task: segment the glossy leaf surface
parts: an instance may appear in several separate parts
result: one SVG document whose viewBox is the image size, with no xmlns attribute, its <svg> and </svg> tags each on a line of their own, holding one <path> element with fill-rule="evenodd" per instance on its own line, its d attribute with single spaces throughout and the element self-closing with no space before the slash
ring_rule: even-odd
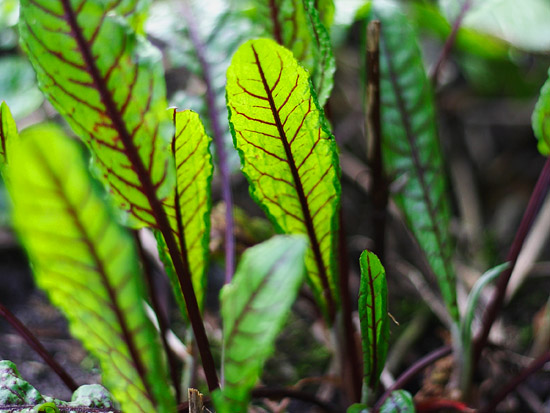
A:
<svg viewBox="0 0 550 413">
<path fill-rule="evenodd" d="M 120 207 L 130 213 L 131 225 L 137 227 L 157 225 L 153 204 L 155 196 L 162 199 L 172 191 L 174 178 L 168 146 L 172 128 L 166 108 L 162 62 L 159 52 L 132 30 L 119 13 L 133 17 L 132 9 L 139 13 L 144 2 L 136 1 L 63 0 L 59 1 L 39 0 L 22 0 L 21 5 L 20 31 L 22 43 L 36 71 L 41 89 L 55 107 L 86 142 L 93 154 L 98 176 L 107 184 Z"/>
<path fill-rule="evenodd" d="M 14 147 L 9 165 L 10 183 L 9 187 L 14 206 L 14 224 L 31 260 L 38 285 L 47 291 L 53 303 L 61 309 L 69 319 L 71 331 L 99 360 L 105 384 L 112 392 L 124 411 L 143 412 L 172 412 L 176 408 L 166 380 L 166 369 L 161 355 L 156 333 L 143 308 L 145 298 L 144 283 L 138 271 L 138 261 L 132 239 L 126 231 L 115 222 L 112 214 L 105 204 L 104 196 L 91 180 L 81 151 L 77 144 L 66 137 L 55 126 L 40 126 L 23 131 L 20 144 Z"/>
<path fill-rule="evenodd" d="M 340 195 L 339 169 L 335 142 L 325 125 L 322 113 L 311 93 L 307 72 L 301 67 L 288 50 L 267 39 L 260 39 L 247 42 L 239 48 L 227 73 L 227 95 L 231 126 L 235 144 L 241 157 L 242 168 L 249 181 L 251 195 L 259 203 L 280 232 L 307 234 L 310 244 L 306 260 L 309 282 L 321 306 L 331 318 L 334 313 L 334 302 L 338 296 L 338 285 L 334 262 L 335 235 L 337 231 L 337 219 Z"/>
<path fill-rule="evenodd" d="M 259 378 L 264 362 L 273 352 L 275 339 L 282 327 L 303 281 L 304 269 L 304 258 L 307 247 L 306 238 L 301 236 L 286 236 L 278 235 L 263 243 L 249 249 L 244 253 L 232 282 L 223 288 L 221 294 L 221 311 L 224 327 L 223 360 L 223 375 L 225 382 L 222 392 L 214 395 L 215 404 L 218 412 L 246 412 L 251 390 Z"/>
<path fill-rule="evenodd" d="M 359 310 L 363 353 L 364 375 L 364 383 L 375 391 L 385 363 L 388 348 L 389 334 L 389 328 L 387 302 L 387 287 L 385 271 L 377 256 L 369 251 L 364 251 L 361 255 L 360 260 L 361 276 L 359 296 Z"/>
<path fill-rule="evenodd" d="M 403 212 L 408 225 L 426 256 L 428 262 L 436 277 L 444 300 L 451 317 L 457 321 L 459 317 L 456 299 L 455 275 L 452 263 L 452 247 L 449 229 L 450 219 L 450 208 L 435 121 L 434 104 L 430 85 L 426 76 L 420 51 L 414 33 L 405 15 L 401 13 L 397 6 L 389 2 L 374 2 L 369 18 L 381 20 L 380 54 L 382 121 L 382 143 L 384 166 L 387 175 L 393 178 L 399 188 L 393 196 L 397 204 Z"/>
<path fill-rule="evenodd" d="M 412 413 L 416 412 L 414 404 L 413 399 L 410 393 L 404 390 L 398 390 L 393 392 L 386 400 L 380 409 L 380 413 Z"/>
<path fill-rule="evenodd" d="M 14 142 L 18 141 L 18 131 L 10 110 L 7 104 L 3 100 L 0 106 L 0 167 L 2 170 L 8 162 L 9 153 Z"/>
<path fill-rule="evenodd" d="M 538 140 L 538 149 L 541 154 L 545 156 L 550 155 L 550 77 L 545 83 L 541 89 L 539 98 L 535 107 L 532 117 L 532 124 L 535 135 Z"/>
<path fill-rule="evenodd" d="M 166 199 L 164 203 L 173 233 L 181 253 L 187 259 L 196 296 L 200 307 L 202 307 L 206 284 L 207 267 L 209 252 L 211 195 L 210 187 L 213 169 L 209 148 L 211 140 L 206 134 L 198 115 L 194 112 L 188 110 L 180 112 L 172 110 L 175 132 L 171 147 L 176 166 L 176 186 L 173 194 Z M 165 249 L 163 261 L 168 264 L 167 269 L 176 298 L 184 315 L 186 311 L 185 301 L 177 277 L 169 259 L 169 252 Z"/>
</svg>

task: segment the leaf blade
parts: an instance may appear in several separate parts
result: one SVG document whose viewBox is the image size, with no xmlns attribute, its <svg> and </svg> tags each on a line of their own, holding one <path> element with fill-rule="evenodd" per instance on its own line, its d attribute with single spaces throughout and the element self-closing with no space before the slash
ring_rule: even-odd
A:
<svg viewBox="0 0 550 413">
<path fill-rule="evenodd" d="M 227 100 L 230 113 L 230 123 L 235 145 L 241 158 L 242 169 L 248 180 L 251 195 L 257 201 L 280 232 L 308 234 L 310 245 L 306 262 L 309 283 L 328 318 L 332 318 L 339 295 L 337 276 L 334 259 L 335 237 L 340 196 L 339 168 L 334 139 L 325 126 L 321 111 L 311 93 L 307 73 L 301 68 L 288 50 L 267 39 L 258 39 L 246 43 L 239 48 L 227 73 Z"/>
<path fill-rule="evenodd" d="M 359 295 L 359 310 L 363 353 L 364 373 L 364 382 L 371 390 L 375 391 L 385 364 L 389 340 L 389 324 L 387 312 L 387 286 L 384 268 L 376 255 L 368 251 L 364 251 L 361 255 L 360 259 L 361 277 Z"/>
<path fill-rule="evenodd" d="M 306 238 L 300 235 L 286 236 L 279 235 L 246 251 L 239 265 L 232 283 L 225 286 L 221 293 L 221 311 L 224 324 L 223 365 L 225 385 L 221 394 L 215 394 L 216 407 L 222 412 L 246 412 L 250 392 L 258 379 L 265 361 L 272 354 L 275 338 L 282 327 L 288 313 L 298 293 L 304 274 L 304 257 L 307 246 Z"/>
<path fill-rule="evenodd" d="M 452 263 L 451 235 L 449 231 L 450 219 L 450 202 L 447 195 L 442 160 L 435 121 L 434 103 L 430 85 L 423 66 L 421 54 L 412 29 L 406 17 L 393 2 L 373 3 L 370 19 L 379 19 L 383 27 L 380 39 L 380 60 L 382 112 L 382 143 L 384 167 L 388 176 L 404 182 L 400 191 L 393 195 L 398 206 L 403 212 L 407 223 L 425 255 L 429 266 L 437 278 L 440 290 L 451 318 L 457 322 L 459 318 L 456 296 L 455 275 Z"/>
<path fill-rule="evenodd" d="M 546 156 L 550 155 L 550 76 L 540 90 L 540 95 L 535 107 L 532 117 L 532 125 L 534 133 L 538 141 L 538 149 L 541 154 Z M 550 75 L 550 69 L 549 71 L 549 77 Z"/>
<path fill-rule="evenodd" d="M 153 197 L 164 198 L 173 188 L 172 166 L 166 150 L 171 129 L 166 107 L 162 68 L 159 55 L 118 16 L 117 12 L 126 11 L 129 5 L 139 9 L 135 1 L 105 3 L 96 1 L 64 0 L 54 3 L 43 0 L 23 0 L 21 4 L 20 30 L 22 43 L 37 73 L 40 87 L 55 107 L 67 120 L 72 127 L 85 141 L 94 155 L 94 162 L 101 180 L 109 187 L 120 208 L 129 213 L 130 223 L 133 227 L 156 226 Z"/>
<path fill-rule="evenodd" d="M 106 383 L 125 410 L 134 411 L 173 411 L 175 402 L 166 384 L 166 368 L 162 360 L 155 330 L 146 316 L 142 305 L 145 297 L 137 265 L 136 253 L 130 236 L 115 222 L 111 213 L 104 203 L 103 196 L 92 183 L 78 147 L 64 136 L 56 126 L 38 126 L 24 131 L 20 144 L 13 150 L 13 159 L 9 166 L 10 182 L 9 188 L 14 204 L 14 223 L 34 265 L 35 276 L 39 285 L 49 293 L 51 300 L 69 317 L 71 330 L 100 361 Z"/>
<path fill-rule="evenodd" d="M 19 137 L 16 124 L 11 113 L 10 109 L 6 103 L 3 100 L 0 106 L 0 169 L 3 169 L 8 163 L 9 153 L 14 142 L 16 142 Z"/>
</svg>

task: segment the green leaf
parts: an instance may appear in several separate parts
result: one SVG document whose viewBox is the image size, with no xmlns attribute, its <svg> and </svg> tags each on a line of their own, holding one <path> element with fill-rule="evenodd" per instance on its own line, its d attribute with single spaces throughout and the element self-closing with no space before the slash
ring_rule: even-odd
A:
<svg viewBox="0 0 550 413">
<path fill-rule="evenodd" d="M 306 237 L 296 236 L 276 236 L 265 242 L 249 249 L 244 254 L 231 283 L 223 287 L 221 294 L 221 312 L 224 325 L 223 360 L 223 375 L 225 382 L 222 392 L 213 393 L 216 409 L 220 412 L 246 412 L 251 390 L 258 380 L 264 362 L 273 353 L 275 338 L 280 331 L 302 284 L 304 272 L 304 258 L 307 247 Z"/>
<path fill-rule="evenodd" d="M 466 13 L 462 23 L 462 27 L 471 28 L 483 33 L 486 33 L 504 40 L 516 47 L 530 52 L 547 53 L 550 49 L 550 26 L 548 22 L 550 18 L 550 2 L 546 0 L 524 0 L 520 2 L 513 0 L 470 0 L 471 5 Z M 449 0 L 439 0 L 439 6 L 449 21 L 454 21 L 460 12 L 463 1 Z"/>
<path fill-rule="evenodd" d="M 404 390 L 396 390 L 398 391 L 393 391 L 383 404 L 380 409 L 380 413 L 414 413 L 415 409 L 413 399 L 410 393 Z"/>
<path fill-rule="evenodd" d="M 360 256 L 361 277 L 359 295 L 359 310 L 363 353 L 364 375 L 364 382 L 371 390 L 375 391 L 384 367 L 388 348 L 389 334 L 389 325 L 387 303 L 387 286 L 384 268 L 376 255 L 368 251 L 364 251 Z"/>
<path fill-rule="evenodd" d="M 278 231 L 286 233 L 302 233 L 308 235 L 310 244 L 306 260 L 309 282 L 319 303 L 329 319 L 334 315 L 338 291 L 338 279 L 335 267 L 335 250 L 340 195 L 339 168 L 335 141 L 326 127 L 322 113 L 311 91 L 307 72 L 301 67 L 288 50 L 268 39 L 258 39 L 246 43 L 239 48 L 227 73 L 227 96 L 230 120 L 235 145 L 241 157 L 242 168 L 249 181 L 251 194 L 264 210 Z"/>
<path fill-rule="evenodd" d="M 538 140 L 538 149 L 541 154 L 545 156 L 550 155 L 550 69 L 549 72 L 549 78 L 545 83 L 541 89 L 539 98 L 536 104 L 532 117 L 532 125 L 535 135 Z"/>
<path fill-rule="evenodd" d="M 0 169 L 4 169 L 8 162 L 9 153 L 11 152 L 13 144 L 18 141 L 19 137 L 16 124 L 11 114 L 11 112 L 7 104 L 3 100 L 0 106 Z"/>
<path fill-rule="evenodd" d="M 380 42 L 380 57 L 382 132 L 382 143 L 384 167 L 387 175 L 399 182 L 401 189 L 393 195 L 396 203 L 403 212 L 408 225 L 426 256 L 429 264 L 437 278 L 442 295 L 451 316 L 455 321 L 459 319 L 456 297 L 455 275 L 452 263 L 452 249 L 449 229 L 450 219 L 450 203 L 446 190 L 446 182 L 443 172 L 442 160 L 435 121 L 434 104 L 431 88 L 424 69 L 422 58 L 414 33 L 406 17 L 392 2 L 375 2 L 372 7 L 370 19 L 380 19 L 382 27 Z"/>
<path fill-rule="evenodd" d="M 155 329 L 146 316 L 143 305 L 145 299 L 144 282 L 138 271 L 138 260 L 131 236 L 116 223 L 111 212 L 105 205 L 104 196 L 92 182 L 80 149 L 76 143 L 66 138 L 58 128 L 53 126 L 38 126 L 22 132 L 21 143 L 14 148 L 9 166 L 10 182 L 9 188 L 14 206 L 14 224 L 29 255 L 38 285 L 48 292 L 51 299 L 68 317 L 72 333 L 98 358 L 106 385 L 121 404 L 122 410 L 137 412 L 174 412 L 175 404 L 167 383 L 166 368 L 162 358 Z"/>
<path fill-rule="evenodd" d="M 41 394 L 31 385 L 29 383 L 22 379 L 15 364 L 13 362 L 6 360 L 0 360 L 0 406 L 4 406 L 8 405 L 12 406 L 21 405 L 34 405 L 42 403 L 45 401 Z"/>
<path fill-rule="evenodd" d="M 206 287 L 209 251 L 211 196 L 211 183 L 213 168 L 209 147 L 211 140 L 206 134 L 198 114 L 189 110 L 178 112 L 172 109 L 175 132 L 171 147 L 176 166 L 176 186 L 173 194 L 165 200 L 164 205 L 181 254 L 188 261 L 193 285 L 200 309 L 202 309 Z M 164 240 L 158 244 L 162 250 L 161 255 L 163 261 L 167 267 L 167 271 L 177 300 L 183 314 L 187 312 L 183 294 L 179 282 L 172 265 Z"/>
<path fill-rule="evenodd" d="M 56 2 L 45 0 L 22 0 L 20 25 L 21 41 L 37 73 L 40 87 L 57 110 L 65 117 L 76 133 L 83 137 L 93 154 L 98 176 L 108 185 L 119 207 L 129 213 L 130 223 L 133 227 L 156 226 L 161 206 L 156 198 L 162 199 L 172 192 L 174 179 L 172 163 L 167 149 L 173 129 L 166 108 L 164 79 L 160 53 L 134 32 L 118 13 L 127 12 L 134 6 L 139 9 L 140 1 L 67 0 Z"/>
<path fill-rule="evenodd" d="M 368 413 L 371 411 L 367 408 L 369 407 L 365 404 L 359 404 L 357 403 L 352 405 L 345 411 L 348 413 Z"/>
</svg>

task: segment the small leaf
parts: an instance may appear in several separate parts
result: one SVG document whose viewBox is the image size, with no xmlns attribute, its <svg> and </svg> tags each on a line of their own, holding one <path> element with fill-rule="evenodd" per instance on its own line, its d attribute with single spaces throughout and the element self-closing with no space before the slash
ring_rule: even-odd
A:
<svg viewBox="0 0 550 413">
<path fill-rule="evenodd" d="M 359 295 L 359 310 L 362 342 L 364 370 L 364 382 L 371 390 L 375 391 L 384 367 L 388 348 L 389 334 L 389 327 L 387 303 L 387 287 L 385 271 L 377 256 L 369 251 L 364 251 L 360 256 L 361 277 Z"/>
<path fill-rule="evenodd" d="M 327 130 L 322 113 L 311 91 L 307 72 L 301 67 L 288 50 L 267 39 L 248 41 L 238 49 L 227 72 L 227 99 L 234 142 L 240 154 L 244 173 L 248 178 L 252 197 L 259 203 L 278 230 L 285 233 L 303 233 L 309 237 L 310 245 L 306 260 L 309 282 L 320 305 L 329 319 L 333 316 L 338 295 L 338 280 L 334 261 L 335 237 L 340 196 L 339 169 L 336 147 L 333 137 Z"/>
<path fill-rule="evenodd" d="M 539 98 L 536 104 L 532 117 L 532 125 L 535 135 L 538 140 L 538 149 L 541 154 L 545 156 L 550 155 L 550 76 L 541 89 Z M 549 71 L 549 77 L 550 75 L 550 69 Z"/>
<path fill-rule="evenodd" d="M 41 394 L 31 385 L 29 383 L 22 379 L 15 364 L 13 362 L 6 360 L 0 360 L 0 406 L 35 405 L 42 403 L 45 401 Z"/>
<path fill-rule="evenodd" d="M 8 161 L 9 153 L 14 142 L 18 141 L 18 133 L 16 124 L 11 114 L 11 112 L 7 104 L 3 100 L 0 106 L 0 169 L 3 170 Z"/>
<path fill-rule="evenodd" d="M 448 197 L 435 120 L 433 96 L 424 68 L 421 54 L 415 35 L 406 17 L 393 2 L 374 2 L 369 19 L 381 20 L 380 55 L 382 135 L 383 162 L 387 175 L 403 183 L 400 191 L 394 194 L 395 201 L 404 214 L 405 220 L 426 256 L 428 262 L 436 277 L 445 303 L 452 318 L 457 321 L 459 316 L 456 298 L 456 286 L 455 275 L 452 263 L 452 247 L 449 229 L 450 221 L 450 202 Z"/>
<path fill-rule="evenodd" d="M 104 196 L 92 182 L 78 144 L 64 136 L 59 128 L 45 125 L 24 130 L 20 144 L 14 147 L 9 169 L 10 179 L 9 189 L 14 205 L 14 224 L 29 255 L 38 285 L 47 291 L 53 303 L 59 307 L 69 319 L 71 331 L 99 360 L 105 384 L 121 404 L 122 410 L 136 412 L 174 412 L 175 404 L 167 383 L 166 367 L 161 356 L 157 335 L 143 308 L 145 298 L 144 281 L 139 273 L 137 257 L 131 236 L 115 222 L 113 215 L 104 202 Z"/>
<path fill-rule="evenodd" d="M 166 106 L 163 70 L 160 53 L 144 39 L 133 32 L 129 24 L 118 15 L 140 8 L 143 2 L 132 0 L 123 1 L 69 0 L 54 2 L 47 0 L 22 0 L 20 25 L 21 41 L 36 71 L 41 89 L 55 107 L 90 147 L 100 179 L 109 187 L 120 208 L 129 213 L 130 224 L 136 228 L 145 226 L 156 227 L 161 207 L 157 199 L 162 199 L 172 192 L 174 179 L 172 163 L 167 150 L 172 129 Z"/>
<path fill-rule="evenodd" d="M 55 403 L 51 402 L 47 402 L 36 406 L 33 410 L 38 413 L 58 413 L 60 412 L 58 408 Z"/>
<path fill-rule="evenodd" d="M 404 390 L 398 390 L 392 392 L 390 396 L 386 400 L 380 409 L 380 413 L 415 413 L 415 408 L 413 399 L 410 393 Z"/>
<path fill-rule="evenodd" d="M 210 219 L 211 201 L 211 182 L 213 171 L 213 167 L 209 148 L 211 140 L 206 134 L 203 126 L 197 114 L 189 110 L 178 112 L 172 109 L 175 132 L 171 147 L 176 167 L 176 186 L 173 194 L 164 201 L 164 205 L 181 254 L 189 264 L 194 289 L 200 309 L 202 308 L 206 284 L 207 268 L 209 253 Z M 176 298 L 184 315 L 187 311 L 180 285 L 172 265 L 164 242 L 160 242 L 158 247 L 163 250 L 161 254 L 164 264 L 169 263 L 167 269 Z"/>
<path fill-rule="evenodd" d="M 222 392 L 218 391 L 214 394 L 215 405 L 219 412 L 246 412 L 251 390 L 258 380 L 263 364 L 273 352 L 275 339 L 284 323 L 302 282 L 304 273 L 304 260 L 307 244 L 305 236 L 276 236 L 265 242 L 249 249 L 244 253 L 232 282 L 223 288 L 221 294 L 221 312 L 224 325 L 223 364 L 223 375 L 225 382 Z"/>
</svg>

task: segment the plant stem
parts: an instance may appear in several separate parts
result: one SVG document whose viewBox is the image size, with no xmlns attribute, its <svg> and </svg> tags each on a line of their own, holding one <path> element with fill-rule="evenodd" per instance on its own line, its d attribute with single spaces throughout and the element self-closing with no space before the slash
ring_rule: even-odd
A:
<svg viewBox="0 0 550 413">
<path fill-rule="evenodd" d="M 497 395 L 491 402 L 478 411 L 481 413 L 487 413 L 494 412 L 498 404 L 520 384 L 526 380 L 530 375 L 534 373 L 540 369 L 548 362 L 550 362 L 550 350 L 543 354 L 543 355 L 536 359 L 526 368 L 513 378 Z"/>
<path fill-rule="evenodd" d="M 511 264 L 499 277 L 496 289 L 487 307 L 482 323 L 481 329 L 476 338 L 474 343 L 473 372 L 478 363 L 483 349 L 486 344 L 490 330 L 501 308 L 504 301 L 507 286 L 523 244 L 542 204 L 550 188 L 550 158 L 547 158 L 534 189 L 513 242 L 505 260 Z"/>
<path fill-rule="evenodd" d="M 373 413 L 377 412 L 385 401 L 391 394 L 395 390 L 402 388 L 408 381 L 425 368 L 439 359 L 452 353 L 452 347 L 448 345 L 437 349 L 422 358 L 409 367 L 409 368 L 398 377 L 394 384 L 387 389 L 374 406 Z"/>
<path fill-rule="evenodd" d="M 346 372 L 349 371 L 351 384 L 344 386 L 350 389 L 349 396 L 353 403 L 360 401 L 361 393 L 362 379 L 360 358 L 355 343 L 355 330 L 353 325 L 351 300 L 349 284 L 349 273 L 347 248 L 343 218 L 342 210 L 340 208 L 339 215 L 339 252 L 338 256 L 339 264 L 340 294 L 341 294 L 343 326 L 344 332 L 344 347 L 341 355 L 342 361 L 342 372 L 344 376 L 343 381 L 345 384 L 347 376 Z"/>
<path fill-rule="evenodd" d="M 183 0 L 183 15 L 187 25 L 190 39 L 194 47 L 201 69 L 202 75 L 206 88 L 206 100 L 214 144 L 216 149 L 217 158 L 222 190 L 222 198 L 226 206 L 225 215 L 225 284 L 230 283 L 234 274 L 235 264 L 235 248 L 234 227 L 233 206 L 229 167 L 227 159 L 227 153 L 224 146 L 224 137 L 220 123 L 220 114 L 216 104 L 216 95 L 210 71 L 210 66 L 206 58 L 205 51 L 205 47 L 198 33 L 191 7 L 187 0 Z"/>
<path fill-rule="evenodd" d="M 29 329 L 12 313 L 3 305 L 0 302 L 0 314 L 18 333 L 27 343 L 52 369 L 56 373 L 71 392 L 73 392 L 79 387 L 74 380 L 67 372 L 53 357 L 45 348 Z"/>
<path fill-rule="evenodd" d="M 374 20 L 369 23 L 367 29 L 367 41 L 366 66 L 367 70 L 366 125 L 367 141 L 371 143 L 373 149 L 370 162 L 371 164 L 373 184 L 372 191 L 374 209 L 373 214 L 374 243 L 375 247 L 374 251 L 377 255 L 381 262 L 384 262 L 385 248 L 386 209 L 387 207 L 389 190 L 383 167 L 382 148 L 381 115 L 380 88 L 380 66 L 379 51 L 380 29 L 380 21 Z"/>
<path fill-rule="evenodd" d="M 451 32 L 446 40 L 442 51 L 435 65 L 432 73 L 430 77 L 433 85 L 437 85 L 440 73 L 454 45 L 461 24 L 471 4 L 471 0 L 464 0 L 459 14 L 455 20 L 452 28 Z"/>
<path fill-rule="evenodd" d="M 155 313 L 158 323 L 160 338 L 167 357 L 170 376 L 176 393 L 176 398 L 177 402 L 181 401 L 181 391 L 178 373 L 179 369 L 179 363 L 168 343 L 166 336 L 169 329 L 169 322 L 165 314 L 160 305 L 158 293 L 154 282 L 152 269 L 150 263 L 147 258 L 146 254 L 140 239 L 138 231 L 133 231 L 134 238 L 137 245 L 139 258 L 142 264 L 146 282 L 152 307 Z"/>
</svg>

